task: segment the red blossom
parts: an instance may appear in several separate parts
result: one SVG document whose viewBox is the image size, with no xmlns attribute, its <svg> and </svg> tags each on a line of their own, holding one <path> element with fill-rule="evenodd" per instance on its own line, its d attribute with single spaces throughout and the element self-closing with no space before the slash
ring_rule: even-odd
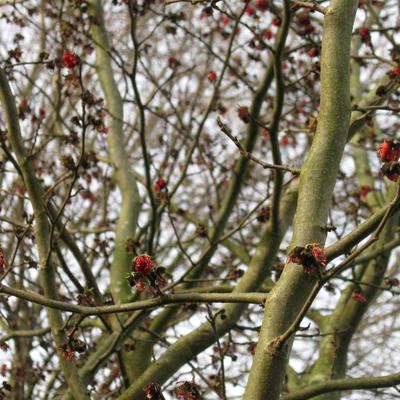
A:
<svg viewBox="0 0 400 400">
<path fill-rule="evenodd" d="M 371 38 L 369 30 L 367 27 L 360 27 L 359 29 L 359 33 L 361 40 L 362 43 L 369 45 L 371 45 Z"/>
<path fill-rule="evenodd" d="M 163 400 L 165 399 L 161 391 L 161 389 L 159 385 L 155 383 L 151 383 L 149 384 L 143 388 L 144 393 L 146 394 L 146 398 L 150 400 Z"/>
<path fill-rule="evenodd" d="M 400 66 L 395 66 L 397 67 L 393 67 L 389 72 L 389 75 L 392 77 L 396 77 L 400 75 Z"/>
<path fill-rule="evenodd" d="M 14 58 L 18 63 L 20 61 L 22 54 L 22 52 L 20 48 L 16 48 L 8 51 L 10 58 Z"/>
<path fill-rule="evenodd" d="M 216 82 L 217 78 L 217 75 L 215 71 L 211 70 L 212 71 L 209 71 L 207 76 L 210 82 Z"/>
<path fill-rule="evenodd" d="M 395 161 L 388 161 L 390 162 L 385 162 L 381 168 L 381 170 L 382 174 L 392 181 L 397 182 L 400 176 L 400 163 Z"/>
<path fill-rule="evenodd" d="M 400 146 L 392 141 L 385 141 L 379 145 L 379 155 L 381 159 L 383 162 L 390 161 L 398 161 L 400 157 Z"/>
<path fill-rule="evenodd" d="M 392 174 L 387 174 L 386 177 L 390 180 L 394 182 L 397 182 L 399 178 L 400 175 L 398 173 L 394 173 Z"/>
<path fill-rule="evenodd" d="M 360 27 L 359 29 L 359 33 L 360 37 L 362 37 L 363 38 L 368 36 L 369 34 L 369 29 L 366 27 Z"/>
<path fill-rule="evenodd" d="M 147 287 L 146 283 L 141 281 L 137 281 L 135 284 L 136 289 L 140 292 L 144 292 L 147 288 Z"/>
<path fill-rule="evenodd" d="M 261 134 L 263 141 L 267 142 L 269 140 L 270 136 L 270 132 L 268 128 L 262 128 L 261 130 Z"/>
<path fill-rule="evenodd" d="M 225 15 L 225 16 L 222 17 L 220 21 L 221 23 L 221 25 L 226 26 L 230 23 L 230 19 L 229 17 Z"/>
<path fill-rule="evenodd" d="M 367 185 L 362 185 L 360 189 L 360 198 L 363 199 L 371 192 L 373 191 L 373 188 L 371 186 Z"/>
<path fill-rule="evenodd" d="M 247 6 L 245 10 L 246 14 L 250 16 L 254 14 L 254 10 L 251 6 Z"/>
<path fill-rule="evenodd" d="M 157 179 L 154 185 L 154 188 L 156 192 L 159 192 L 166 187 L 166 180 L 163 178 L 161 177 Z"/>
<path fill-rule="evenodd" d="M 280 141 L 281 144 L 286 146 L 290 144 L 290 140 L 288 136 L 286 135 L 282 137 Z"/>
<path fill-rule="evenodd" d="M 290 254 L 287 260 L 288 265 L 290 263 L 295 263 L 301 265 L 302 263 L 302 259 L 301 257 L 294 254 Z"/>
<path fill-rule="evenodd" d="M 325 255 L 325 249 L 320 247 L 318 244 L 311 244 L 313 245 L 309 245 L 311 249 L 311 252 L 314 258 L 318 264 L 324 267 L 327 265 L 328 261 Z"/>
<path fill-rule="evenodd" d="M 200 400 L 201 396 L 195 384 L 191 382 L 185 382 L 177 388 L 175 389 L 175 393 L 178 399 L 187 400 Z"/>
<path fill-rule="evenodd" d="M 272 24 L 272 25 L 276 26 L 280 26 L 281 24 L 281 19 L 279 18 L 273 18 L 271 22 Z"/>
<path fill-rule="evenodd" d="M 283 271 L 285 267 L 285 264 L 280 262 L 278 262 L 276 266 L 276 270 L 277 269 L 281 271 Z"/>
<path fill-rule="evenodd" d="M 218 106 L 218 112 L 221 116 L 222 115 L 226 114 L 227 110 L 227 109 L 224 105 L 220 104 Z"/>
<path fill-rule="evenodd" d="M 79 59 L 76 55 L 76 54 L 71 52 L 68 50 L 66 50 L 63 55 L 63 66 L 71 70 L 72 70 L 77 66 L 79 65 Z"/>
<path fill-rule="evenodd" d="M 168 67 L 172 69 L 176 68 L 179 64 L 178 60 L 174 57 L 173 56 L 169 56 L 168 59 Z"/>
<path fill-rule="evenodd" d="M 367 302 L 367 299 L 364 294 L 360 291 L 354 291 L 351 298 L 355 301 L 360 303 L 364 303 Z"/>
<path fill-rule="evenodd" d="M 133 261 L 132 268 L 134 271 L 142 275 L 148 275 L 151 270 L 152 266 L 152 260 L 150 256 L 145 254 L 135 257 Z"/>
<path fill-rule="evenodd" d="M 297 246 L 290 251 L 287 263 L 295 263 L 303 266 L 304 272 L 309 275 L 314 276 L 318 274 L 322 268 L 326 266 L 328 262 L 326 257 L 324 248 L 321 248 L 317 243 L 313 243 L 305 246 L 306 247 Z"/>
<path fill-rule="evenodd" d="M 68 344 L 61 347 L 60 350 L 61 357 L 67 360 L 68 361 L 72 361 L 76 360 L 76 356 L 75 352 L 72 347 Z"/>
<path fill-rule="evenodd" d="M 22 99 L 19 104 L 18 107 L 18 111 L 21 119 L 24 119 L 25 115 L 25 113 L 29 113 L 30 112 L 30 108 L 27 100 L 26 99 Z"/>
<path fill-rule="evenodd" d="M 271 39 L 273 35 L 271 30 L 270 29 L 266 29 L 263 34 L 264 39 L 269 40 Z"/>
<path fill-rule="evenodd" d="M 255 3 L 255 8 L 261 11 L 265 11 L 267 10 L 269 5 L 269 1 L 267 0 L 256 0 Z"/>
<path fill-rule="evenodd" d="M 251 119 L 250 113 L 248 107 L 241 106 L 243 107 L 239 107 L 237 111 L 238 115 L 239 118 L 245 123 L 249 123 Z"/>
<path fill-rule="evenodd" d="M 310 25 L 311 22 L 308 10 L 297 15 L 297 21 L 299 25 L 301 25 L 305 26 Z"/>
<path fill-rule="evenodd" d="M 0 246 L 0 275 L 4 273 L 6 265 L 4 252 L 2 248 Z"/>
<path fill-rule="evenodd" d="M 314 48 L 313 48 L 308 51 L 308 55 L 313 58 L 314 57 L 318 56 L 318 51 Z"/>
</svg>

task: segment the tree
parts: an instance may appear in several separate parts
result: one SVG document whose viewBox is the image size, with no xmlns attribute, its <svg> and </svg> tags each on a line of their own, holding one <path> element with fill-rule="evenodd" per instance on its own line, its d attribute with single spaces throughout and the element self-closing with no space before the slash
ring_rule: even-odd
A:
<svg viewBox="0 0 400 400">
<path fill-rule="evenodd" d="M 202 399 L 306 399 L 335 400 L 341 398 L 397 398 L 400 374 L 391 355 L 398 342 L 398 250 L 400 143 L 396 138 L 400 74 L 400 48 L 397 42 L 399 10 L 395 0 L 268 1 L 134 0 L 5 1 L 0 2 L 2 32 L 0 77 L 1 131 L 1 223 L 0 280 L 2 375 L 0 398 L 27 399 Z"/>
</svg>

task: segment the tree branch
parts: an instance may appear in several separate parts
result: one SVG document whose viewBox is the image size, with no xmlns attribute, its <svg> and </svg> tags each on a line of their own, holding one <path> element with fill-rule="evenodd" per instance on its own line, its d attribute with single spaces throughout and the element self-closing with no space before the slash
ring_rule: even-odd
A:
<svg viewBox="0 0 400 400">
<path fill-rule="evenodd" d="M 319 384 L 313 385 L 293 393 L 283 396 L 281 400 L 307 400 L 317 396 L 318 395 L 331 392 L 349 390 L 375 389 L 377 388 L 392 387 L 400 384 L 400 373 L 377 377 L 348 378 L 328 381 Z"/>
</svg>

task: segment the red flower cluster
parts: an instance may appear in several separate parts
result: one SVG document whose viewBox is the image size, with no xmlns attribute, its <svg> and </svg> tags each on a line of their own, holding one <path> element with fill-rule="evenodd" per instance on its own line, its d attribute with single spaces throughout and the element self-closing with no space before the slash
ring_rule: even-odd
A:
<svg viewBox="0 0 400 400">
<path fill-rule="evenodd" d="M 60 348 L 59 347 L 60 353 L 62 358 L 66 359 L 68 361 L 72 361 L 76 360 L 76 356 L 75 352 L 71 346 L 67 344 L 68 345 L 65 345 Z"/>
<path fill-rule="evenodd" d="M 222 17 L 220 21 L 221 25 L 226 26 L 230 23 L 230 19 L 229 17 L 225 15 L 225 16 Z"/>
<path fill-rule="evenodd" d="M 5 257 L 3 249 L 0 246 L 0 274 L 2 274 L 5 272 L 5 268 L 6 264 L 5 261 Z"/>
<path fill-rule="evenodd" d="M 311 21 L 310 16 L 308 11 L 304 11 L 304 12 L 298 14 L 297 17 L 297 24 L 305 26 L 310 25 Z"/>
<path fill-rule="evenodd" d="M 273 34 L 271 30 L 270 29 L 266 29 L 263 34 L 264 39 L 269 40 L 272 38 Z"/>
<path fill-rule="evenodd" d="M 250 16 L 254 14 L 254 10 L 251 6 L 247 6 L 245 10 L 246 14 Z"/>
<path fill-rule="evenodd" d="M 221 116 L 222 115 L 226 114 L 227 110 L 227 108 L 222 104 L 218 104 L 218 112 Z"/>
<path fill-rule="evenodd" d="M 217 76 L 216 72 L 211 70 L 211 71 L 208 72 L 208 75 L 207 75 L 210 82 L 216 82 L 217 78 Z"/>
<path fill-rule="evenodd" d="M 273 18 L 272 21 L 271 20 L 273 26 L 280 26 L 281 24 L 281 19 L 279 18 Z"/>
<path fill-rule="evenodd" d="M 255 3 L 255 8 L 261 11 L 265 11 L 267 10 L 269 5 L 269 1 L 267 0 L 256 0 Z"/>
<path fill-rule="evenodd" d="M 179 61 L 173 56 L 169 56 L 168 59 L 168 67 L 172 69 L 177 68 L 175 67 L 179 66 Z"/>
<path fill-rule="evenodd" d="M 371 192 L 373 191 L 373 188 L 370 186 L 366 185 L 362 185 L 360 189 L 360 198 L 363 199 Z"/>
<path fill-rule="evenodd" d="M 371 37 L 370 32 L 368 28 L 363 26 L 359 28 L 359 35 L 361 39 L 361 42 L 367 45 L 370 45 L 371 43 Z"/>
<path fill-rule="evenodd" d="M 355 291 L 354 293 L 353 291 L 352 298 L 353 300 L 360 303 L 364 303 L 367 302 L 367 299 L 364 294 L 360 291 Z"/>
<path fill-rule="evenodd" d="M 77 66 L 79 65 L 79 59 L 75 54 L 70 52 L 71 51 L 66 50 L 63 55 L 63 66 L 71 70 L 72 70 Z"/>
<path fill-rule="evenodd" d="M 359 30 L 359 34 L 361 37 L 365 37 L 369 35 L 369 29 L 366 27 L 360 27 Z"/>
<path fill-rule="evenodd" d="M 317 57 L 319 55 L 319 51 L 315 48 L 312 48 L 308 51 L 308 55 L 313 58 L 313 57 Z"/>
<path fill-rule="evenodd" d="M 175 393 L 178 399 L 187 400 L 199 400 L 202 398 L 195 384 L 187 381 L 180 386 L 176 389 L 175 388 Z"/>
<path fill-rule="evenodd" d="M 392 141 L 385 141 L 380 144 L 378 153 L 380 158 L 384 163 L 381 168 L 381 172 L 390 180 L 396 182 L 400 176 L 400 166 L 399 162 L 400 154 L 400 144 L 396 142 Z"/>
<path fill-rule="evenodd" d="M 384 142 L 379 145 L 379 155 L 381 159 L 383 162 L 390 161 L 398 161 L 400 157 L 400 144 L 385 140 Z"/>
<path fill-rule="evenodd" d="M 288 263 L 292 262 L 303 266 L 304 271 L 309 275 L 315 276 L 319 273 L 321 269 L 327 265 L 328 261 L 325 255 L 325 250 L 315 243 L 309 244 L 304 247 L 296 246 L 289 254 L 287 262 Z"/>
<path fill-rule="evenodd" d="M 314 26 L 312 25 L 312 21 L 310 15 L 310 11 L 308 10 L 304 10 L 296 15 L 296 21 L 300 28 L 299 33 L 299 35 L 303 36 L 312 34 L 315 30 Z"/>
<path fill-rule="evenodd" d="M 251 116 L 248 107 L 242 106 L 240 107 L 239 107 L 237 111 L 238 115 L 239 118 L 245 123 L 249 123 L 251 119 Z"/>
<path fill-rule="evenodd" d="M 326 257 L 325 254 L 325 250 L 322 248 L 317 244 L 313 244 L 311 245 L 306 246 L 306 248 L 309 246 L 310 250 L 311 248 L 311 253 L 315 260 L 318 264 L 324 267 L 326 266 L 328 262 Z"/>
<path fill-rule="evenodd" d="M 154 265 L 151 256 L 146 254 L 142 254 L 134 258 L 132 262 L 132 271 L 127 277 L 128 282 L 131 287 L 135 287 L 139 291 L 144 291 L 148 290 L 154 294 L 162 295 L 162 293 L 160 288 L 164 287 L 167 282 L 164 276 L 165 272 L 165 268 L 161 266 Z"/>
<path fill-rule="evenodd" d="M 151 383 L 144 387 L 143 390 L 147 399 L 152 400 L 165 400 L 165 398 L 162 393 L 161 390 L 160 385 L 159 385 L 155 383 Z"/>
<path fill-rule="evenodd" d="M 400 163 L 398 162 L 390 161 L 392 162 L 388 162 L 384 163 L 381 169 L 382 174 L 388 178 L 390 180 L 394 182 L 397 182 L 400 176 Z"/>
<path fill-rule="evenodd" d="M 154 189 L 157 193 L 159 192 L 166 187 L 166 180 L 163 178 L 158 178 L 155 183 L 154 185 Z"/>
<path fill-rule="evenodd" d="M 389 76 L 393 78 L 395 78 L 399 76 L 400 74 L 400 66 L 396 66 L 392 68 L 388 73 Z"/>
<path fill-rule="evenodd" d="M 150 256 L 144 254 L 136 257 L 133 259 L 132 268 L 135 272 L 140 274 L 144 276 L 148 275 L 151 270 L 152 266 L 152 260 Z"/>
</svg>

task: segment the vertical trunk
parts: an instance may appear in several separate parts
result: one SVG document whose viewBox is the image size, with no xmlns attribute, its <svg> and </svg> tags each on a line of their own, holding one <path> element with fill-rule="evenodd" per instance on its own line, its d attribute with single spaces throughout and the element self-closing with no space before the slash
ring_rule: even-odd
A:
<svg viewBox="0 0 400 400">
<path fill-rule="evenodd" d="M 136 180 L 133 175 L 125 147 L 123 127 L 123 102 L 114 75 L 109 54 L 110 45 L 105 27 L 101 1 L 92 1 L 92 7 L 93 15 L 96 21 L 92 26 L 92 33 L 96 46 L 96 68 L 108 109 L 112 117 L 110 132 L 107 137 L 108 148 L 115 172 L 115 177 L 121 196 L 121 208 L 115 232 L 115 241 L 114 258 L 110 270 L 110 284 L 111 292 L 116 303 L 123 303 L 129 301 L 132 297 L 132 291 L 127 281 L 126 277 L 130 270 L 132 256 L 126 251 L 126 240 L 134 238 L 140 207 L 140 199 Z"/>
<path fill-rule="evenodd" d="M 339 165 L 346 141 L 350 115 L 349 69 L 351 33 L 358 1 L 332 0 L 325 16 L 321 63 L 321 106 L 318 127 L 309 154 L 301 172 L 298 204 L 295 219 L 294 232 L 291 247 L 302 246 L 311 243 L 324 243 L 326 233 L 321 227 L 326 225 L 329 207 Z M 288 264 L 276 286 L 273 290 L 266 306 L 264 319 L 244 398 L 248 400 L 266 399 L 270 400 L 279 399 L 292 343 L 287 343 L 277 352 L 270 344 L 275 338 L 284 333 L 293 322 L 306 301 L 315 283 L 314 279 L 306 275 L 298 265 Z"/>
</svg>

